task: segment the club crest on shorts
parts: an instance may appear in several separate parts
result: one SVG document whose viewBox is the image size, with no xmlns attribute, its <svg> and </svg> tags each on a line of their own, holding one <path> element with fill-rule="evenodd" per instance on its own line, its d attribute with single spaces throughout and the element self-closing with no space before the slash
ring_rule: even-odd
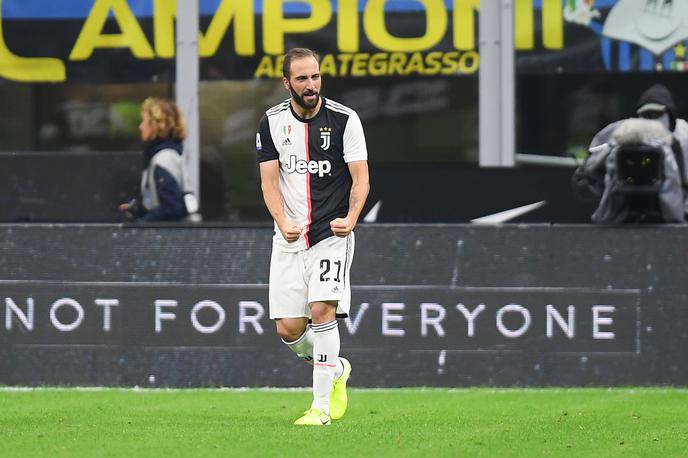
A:
<svg viewBox="0 0 688 458">
<path fill-rule="evenodd" d="M 320 129 L 320 137 L 322 141 L 321 145 L 320 145 L 322 150 L 328 150 L 330 146 L 330 142 L 331 128 L 325 127 L 321 128 Z"/>
</svg>

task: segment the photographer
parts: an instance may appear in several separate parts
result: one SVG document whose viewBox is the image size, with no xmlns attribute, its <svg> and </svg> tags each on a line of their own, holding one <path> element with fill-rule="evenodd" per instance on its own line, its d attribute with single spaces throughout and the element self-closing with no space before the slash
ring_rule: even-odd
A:
<svg viewBox="0 0 688 458">
<path fill-rule="evenodd" d="M 601 202 L 591 218 L 593 222 L 604 223 L 643 222 L 683 222 L 688 208 L 688 189 L 685 169 L 688 156 L 688 124 L 685 120 L 676 118 L 676 108 L 670 92 L 660 83 L 648 89 L 640 96 L 636 108 L 637 117 L 617 121 L 607 126 L 595 135 L 590 145 L 588 158 L 575 172 L 573 178 L 574 188 L 579 195 L 592 196 Z"/>
</svg>

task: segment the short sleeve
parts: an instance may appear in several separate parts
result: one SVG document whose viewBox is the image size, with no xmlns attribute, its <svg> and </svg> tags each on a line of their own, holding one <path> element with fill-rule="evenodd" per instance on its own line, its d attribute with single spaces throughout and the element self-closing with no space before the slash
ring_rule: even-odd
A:
<svg viewBox="0 0 688 458">
<path fill-rule="evenodd" d="M 343 151 L 344 161 L 348 163 L 354 161 L 367 160 L 367 150 L 364 132 L 360 119 L 354 111 L 348 118 L 343 137 Z"/>
<path fill-rule="evenodd" d="M 279 154 L 275 146 L 271 135 L 268 117 L 264 114 L 259 124 L 259 128 L 256 134 L 256 144 L 257 160 L 259 163 L 271 160 L 279 160 Z"/>
</svg>

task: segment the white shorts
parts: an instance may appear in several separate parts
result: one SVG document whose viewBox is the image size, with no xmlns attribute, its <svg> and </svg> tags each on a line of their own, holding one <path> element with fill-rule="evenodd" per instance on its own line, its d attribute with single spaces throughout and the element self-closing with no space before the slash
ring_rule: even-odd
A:
<svg viewBox="0 0 688 458">
<path fill-rule="evenodd" d="M 338 301 L 337 314 L 339 318 L 348 316 L 351 299 L 349 272 L 354 253 L 355 241 L 354 233 L 344 237 L 333 236 L 319 242 L 312 248 L 294 252 L 282 251 L 279 245 L 273 243 L 270 269 L 269 288 L 270 319 L 305 317 L 311 319 L 311 314 L 309 304 L 318 301 Z"/>
</svg>

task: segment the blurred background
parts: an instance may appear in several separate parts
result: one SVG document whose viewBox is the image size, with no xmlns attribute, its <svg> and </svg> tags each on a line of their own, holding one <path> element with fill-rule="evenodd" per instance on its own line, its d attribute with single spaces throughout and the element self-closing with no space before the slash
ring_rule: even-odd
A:
<svg viewBox="0 0 688 458">
<path fill-rule="evenodd" d="M 514 0 L 515 90 L 515 168 L 479 168 L 479 0 L 273 1 L 200 0 L 200 161 L 202 212 L 205 221 L 248 222 L 269 221 L 259 190 L 253 142 L 257 124 L 264 110 L 289 96 L 281 87 L 279 55 L 291 46 L 309 46 L 323 55 L 323 94 L 357 110 L 366 129 L 373 185 L 369 207 L 382 200 L 377 220 L 383 222 L 466 222 L 484 215 L 544 200 L 547 204 L 520 217 L 519 222 L 587 222 L 594 206 L 575 197 L 568 186 L 575 158 L 584 159 L 591 136 L 609 122 L 633 115 L 638 94 L 654 83 L 662 82 L 673 92 L 680 114 L 686 111 L 685 79 L 686 55 L 679 10 L 665 27 L 679 20 L 678 30 L 664 40 L 662 52 L 643 42 L 643 21 L 622 40 L 615 38 L 613 15 L 648 15 L 646 10 L 630 10 L 615 0 Z M 151 95 L 175 98 L 174 22 L 175 0 L 3 0 L 0 54 L 0 175 L 1 221 L 119 221 L 116 205 L 137 188 L 141 146 L 137 130 L 141 100 Z"/>
<path fill-rule="evenodd" d="M 67 384 L 145 386 L 304 386 L 310 383 L 307 372 L 293 372 L 290 351 L 277 346 L 268 315 L 268 265 L 272 227 L 261 196 L 254 142 L 258 123 L 265 110 L 288 97 L 281 83 L 281 56 L 293 46 L 311 47 L 322 55 L 323 94 L 358 111 L 367 137 L 372 188 L 364 212 L 357 239 L 352 315 L 341 327 L 344 347 L 359 363 L 358 381 L 364 386 L 578 385 L 685 384 L 688 379 L 686 263 L 680 248 L 688 243 L 684 225 L 588 225 L 590 216 L 597 205 L 574 194 L 570 181 L 594 134 L 611 122 L 634 115 L 639 94 L 657 82 L 665 84 L 673 94 L 681 118 L 688 107 L 685 83 L 688 1 L 653 0 L 199 0 L 198 60 L 179 66 L 174 55 L 183 40 L 175 35 L 175 12 L 191 0 L 0 0 L 0 223 L 0 285 L 6 306 L 0 309 L 0 383 L 34 385 Z M 198 165 L 203 224 L 124 224 L 117 206 L 138 192 L 143 162 L 139 126 L 141 102 L 149 96 L 178 98 L 190 73 L 198 66 L 198 145 L 184 150 Z M 502 221 L 527 224 L 488 225 L 424 223 L 465 223 L 520 208 Z"/>
</svg>

